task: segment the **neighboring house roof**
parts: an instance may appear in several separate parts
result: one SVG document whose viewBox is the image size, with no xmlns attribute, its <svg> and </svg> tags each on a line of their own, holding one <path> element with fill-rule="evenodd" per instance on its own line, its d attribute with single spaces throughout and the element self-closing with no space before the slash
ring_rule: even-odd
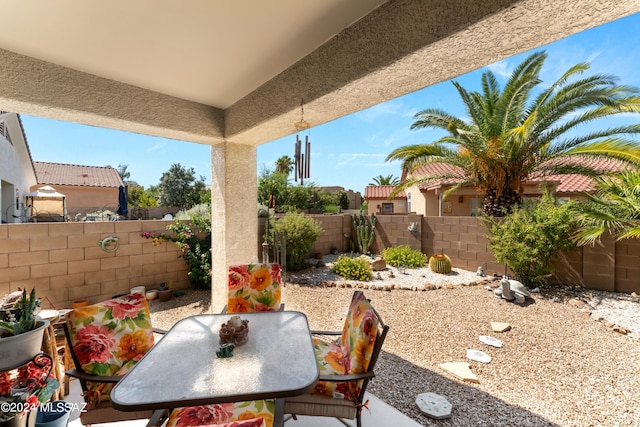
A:
<svg viewBox="0 0 640 427">
<path fill-rule="evenodd" d="M 365 186 L 365 199 L 369 200 L 372 199 L 388 199 L 392 192 L 397 187 L 393 185 L 384 185 L 382 186 Z M 393 198 L 406 198 L 406 194 L 403 189 Z"/>
<path fill-rule="evenodd" d="M 76 165 L 55 163 L 41 162 L 34 162 L 38 184 L 66 185 L 71 186 L 108 187 L 118 187 L 124 185 L 120 176 L 115 168 L 107 166 L 108 167 Z"/>
<path fill-rule="evenodd" d="M 569 174 L 565 175 L 549 175 L 544 180 L 548 182 L 557 182 L 556 193 L 565 193 L 592 192 L 595 190 L 594 181 L 590 178 L 583 175 L 575 174 Z M 618 160 L 599 158 L 589 158 L 581 161 L 580 163 L 591 167 L 604 173 L 618 171 L 624 169 L 624 164 Z M 431 163 L 421 167 L 413 174 L 418 175 L 437 175 L 445 173 L 452 173 L 460 169 L 452 165 L 441 163 Z M 451 186 L 456 184 L 462 180 L 450 179 L 443 179 L 419 184 L 418 189 L 427 191 L 446 186 Z M 541 176 L 533 176 L 526 183 L 532 184 L 539 183 L 543 181 Z"/>
</svg>

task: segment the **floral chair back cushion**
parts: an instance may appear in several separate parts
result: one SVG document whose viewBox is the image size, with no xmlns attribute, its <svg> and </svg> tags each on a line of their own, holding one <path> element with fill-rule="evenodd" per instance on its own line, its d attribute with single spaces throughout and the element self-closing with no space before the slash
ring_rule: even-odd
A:
<svg viewBox="0 0 640 427">
<path fill-rule="evenodd" d="M 268 400 L 262 400 L 216 404 L 198 406 L 179 408 L 174 409 L 170 415 L 166 427 L 196 426 L 216 426 L 241 427 L 258 426 L 273 427 L 275 411 L 275 400 L 270 399 Z"/>
<path fill-rule="evenodd" d="M 66 315 L 66 320 L 73 351 L 82 369 L 89 374 L 106 376 L 125 375 L 131 368 L 154 345 L 154 340 L 147 301 L 143 294 L 129 294 L 97 304 L 73 310 Z M 87 382 L 88 395 L 87 399 L 89 403 L 97 404 L 108 399 L 113 384 Z"/>
<path fill-rule="evenodd" d="M 361 291 L 356 291 L 353 296 L 339 343 L 330 343 L 314 338 L 314 346 L 321 375 L 338 375 L 362 373 L 367 371 L 376 340 L 379 321 L 370 303 Z M 341 397 L 356 402 L 361 389 L 362 381 L 356 382 L 331 382 L 319 381 L 312 392 L 335 397 Z"/>
<path fill-rule="evenodd" d="M 250 264 L 246 265 L 240 265 L 230 266 L 228 272 L 228 296 L 227 313 L 269 311 L 276 311 L 280 310 L 281 293 L 281 286 L 282 282 L 280 264 Z"/>
</svg>

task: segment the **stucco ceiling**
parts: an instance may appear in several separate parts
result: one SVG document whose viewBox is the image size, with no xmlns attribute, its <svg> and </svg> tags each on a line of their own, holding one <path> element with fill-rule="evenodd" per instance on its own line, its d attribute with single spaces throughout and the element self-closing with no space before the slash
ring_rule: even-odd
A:
<svg viewBox="0 0 640 427">
<path fill-rule="evenodd" d="M 219 108 L 226 108 L 313 51 L 333 36 L 382 4 L 386 0 L 324 0 L 320 1 L 270 0 L 231 1 L 227 0 L 112 0 L 108 1 L 60 0 L 45 2 L 27 2 L 20 0 L 3 1 L 4 17 L 0 30 L 0 48 L 102 77 Z"/>
<path fill-rule="evenodd" d="M 304 118 L 315 126 L 376 104 L 463 74 L 514 54 L 527 51 L 594 26 L 640 11 L 639 0 L 308 0 L 122 0 L 100 1 L 72 0 L 40 1 L 4 0 L 0 32 L 0 110 L 21 113 L 213 145 L 222 142 L 258 145 L 295 132 L 293 122 L 300 119 L 300 101 L 304 101 Z"/>
</svg>

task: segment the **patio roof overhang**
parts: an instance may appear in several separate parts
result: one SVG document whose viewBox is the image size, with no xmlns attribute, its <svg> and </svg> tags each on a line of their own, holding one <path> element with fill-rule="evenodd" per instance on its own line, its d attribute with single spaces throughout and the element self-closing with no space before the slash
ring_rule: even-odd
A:
<svg viewBox="0 0 640 427">
<path fill-rule="evenodd" d="M 368 0 L 328 0 L 302 5 L 297 1 L 246 2 L 153 0 L 97 2 L 62 0 L 45 4 L 9 0 L 3 5 L 8 12 L 0 33 L 0 59 L 4 67 L 0 77 L 0 106 L 4 110 L 195 142 L 212 144 L 223 140 L 255 146 L 295 132 L 292 122 L 299 120 L 301 99 L 305 104 L 305 119 L 315 126 L 381 102 L 454 77 L 500 59 L 639 11 L 640 5 L 636 0 L 499 0 L 476 2 L 461 0 L 398 1 Z"/>
</svg>

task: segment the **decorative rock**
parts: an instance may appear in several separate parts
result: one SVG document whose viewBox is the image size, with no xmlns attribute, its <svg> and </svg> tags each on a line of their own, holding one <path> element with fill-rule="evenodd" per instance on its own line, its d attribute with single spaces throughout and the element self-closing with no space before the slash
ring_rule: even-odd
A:
<svg viewBox="0 0 640 427">
<path fill-rule="evenodd" d="M 490 336 L 484 336 L 484 335 L 479 337 L 479 340 L 485 344 L 498 348 L 499 348 L 503 347 L 503 343 L 499 340 Z"/>
<path fill-rule="evenodd" d="M 468 359 L 482 363 L 490 363 L 492 359 L 489 355 L 479 350 L 473 349 L 467 349 L 466 355 Z"/>
<path fill-rule="evenodd" d="M 630 330 L 624 327 L 622 327 L 618 325 L 614 325 L 613 328 L 614 331 L 624 335 L 627 335 L 630 331 Z"/>
<path fill-rule="evenodd" d="M 451 417 L 452 406 L 445 397 L 434 393 L 430 392 L 419 394 L 416 399 L 416 403 L 420 410 L 430 417 L 437 420 L 449 418 Z"/>
<path fill-rule="evenodd" d="M 473 373 L 470 369 L 470 365 L 465 362 L 447 362 L 439 365 L 440 368 L 450 373 L 464 381 L 476 383 L 479 383 L 479 379 Z"/>
<path fill-rule="evenodd" d="M 578 308 L 583 308 L 586 304 L 585 302 L 579 299 L 575 298 L 570 300 L 569 300 L 568 304 L 574 306 Z"/>
<path fill-rule="evenodd" d="M 533 289 L 532 288 L 531 293 L 540 293 L 540 289 L 541 288 L 537 287 Z"/>
<path fill-rule="evenodd" d="M 492 330 L 495 332 L 505 332 L 511 329 L 511 325 L 509 323 L 501 322 L 490 322 Z"/>
<path fill-rule="evenodd" d="M 528 297 L 532 294 L 530 292 L 521 282 L 513 280 L 508 280 L 510 284 L 510 288 L 512 292 L 523 295 L 523 296 Z"/>
<path fill-rule="evenodd" d="M 476 275 L 482 277 L 486 277 L 486 275 L 482 267 L 480 265 L 477 270 Z"/>
<path fill-rule="evenodd" d="M 525 296 L 519 293 L 514 293 L 514 302 L 518 304 L 524 304 L 525 300 L 526 300 Z"/>
<path fill-rule="evenodd" d="M 367 261 L 368 261 L 371 267 L 372 271 L 384 271 L 387 267 L 386 261 L 381 257 L 376 257 L 372 259 L 369 257 L 367 257 Z"/>
</svg>

